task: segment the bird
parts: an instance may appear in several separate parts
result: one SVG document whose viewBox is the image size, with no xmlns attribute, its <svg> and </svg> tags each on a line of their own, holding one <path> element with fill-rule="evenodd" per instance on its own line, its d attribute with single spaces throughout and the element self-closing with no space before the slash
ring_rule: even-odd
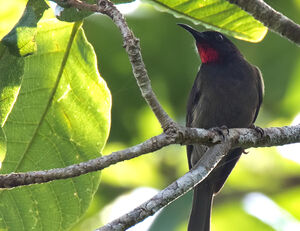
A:
<svg viewBox="0 0 300 231">
<path fill-rule="evenodd" d="M 191 127 L 209 129 L 216 129 L 222 131 L 220 128 L 255 128 L 259 133 L 262 129 L 254 125 L 262 103 L 264 92 L 264 82 L 259 68 L 249 63 L 235 45 L 226 37 L 222 33 L 214 31 L 198 31 L 186 24 L 177 24 L 192 34 L 195 40 L 196 49 L 201 59 L 201 64 L 188 98 L 186 118 L 186 126 Z M 213 197 L 220 191 L 229 175 L 244 151 L 241 147 L 230 150 L 204 180 L 194 187 L 192 208 L 188 225 L 188 231 L 210 231 L 210 220 Z M 199 144 L 187 145 L 187 153 L 188 163 L 190 170 L 198 162 L 207 150 L 207 146 Z"/>
</svg>

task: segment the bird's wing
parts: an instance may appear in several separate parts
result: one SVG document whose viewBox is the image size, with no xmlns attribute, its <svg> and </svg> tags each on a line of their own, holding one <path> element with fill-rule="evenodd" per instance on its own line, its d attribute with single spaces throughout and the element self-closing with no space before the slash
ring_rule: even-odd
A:
<svg viewBox="0 0 300 231">
<path fill-rule="evenodd" d="M 258 67 L 254 66 L 254 70 L 256 73 L 256 77 L 257 85 L 259 100 L 256 110 L 255 115 L 253 121 L 253 125 L 258 115 L 260 108 L 261 105 L 263 100 L 264 92 L 264 84 L 262 75 Z"/>
<path fill-rule="evenodd" d="M 200 91 L 200 81 L 197 79 L 201 77 L 200 76 L 199 73 L 194 83 L 191 91 L 189 97 L 187 105 L 186 123 L 186 126 L 189 127 L 193 127 L 193 113 L 198 103 L 197 101 L 199 100 L 201 92 Z"/>
<path fill-rule="evenodd" d="M 201 94 L 201 89 L 200 72 L 198 72 L 198 74 L 195 80 L 190 94 L 189 97 L 187 105 L 186 124 L 187 127 L 197 127 L 195 119 L 195 111 L 197 107 L 201 107 L 201 105 L 199 105 L 199 101 Z M 206 151 L 207 147 L 203 145 L 200 145 L 196 144 L 194 145 L 187 145 L 187 152 L 189 168 L 191 169 L 194 163 L 198 161 Z"/>
</svg>

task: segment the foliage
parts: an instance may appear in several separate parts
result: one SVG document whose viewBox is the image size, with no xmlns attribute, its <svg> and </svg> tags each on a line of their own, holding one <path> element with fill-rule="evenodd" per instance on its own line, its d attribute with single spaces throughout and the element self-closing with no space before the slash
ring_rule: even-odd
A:
<svg viewBox="0 0 300 231">
<path fill-rule="evenodd" d="M 154 0 L 157 4 L 158 9 L 169 12 L 173 14 L 178 17 L 183 17 L 188 19 L 198 24 L 200 23 L 206 27 L 212 30 L 216 30 L 221 32 L 226 33 L 234 37 L 248 41 L 254 42 L 258 42 L 263 39 L 267 32 L 267 28 L 260 22 L 254 19 L 252 16 L 245 12 L 235 5 L 229 3 L 225 0 L 205 0 L 207 1 L 199 0 L 177 0 L 173 1 L 169 0 Z"/>
<path fill-rule="evenodd" d="M 2 165 L 1 173 L 22 172 L 48 169 L 67 166 L 73 163 L 78 163 L 99 156 L 108 136 L 110 124 L 110 94 L 105 82 L 100 77 L 96 68 L 95 54 L 86 39 L 81 28 L 81 23 L 63 23 L 55 19 L 52 12 L 47 10 L 37 26 L 33 41 L 37 47 L 36 52 L 26 58 L 18 58 L 8 53 L 8 48 L 4 46 L 1 64 L 10 71 L 1 72 L 2 92 L 1 106 L 7 114 L 2 120 L 3 128 L 6 138 L 7 152 Z M 11 190 L 2 190 L 0 194 L 1 200 L 0 206 L 1 216 L 0 225 L 1 229 L 16 230 L 66 230 L 85 213 L 99 185 L 99 173 L 92 173 L 77 178 L 30 186 L 15 188 Z M 16 29 L 16 45 L 22 36 L 22 29 Z M 13 77 L 17 80 L 11 82 Z M 13 107 L 8 107 L 9 102 Z M 9 100 L 14 96 L 15 100 Z M 12 69 L 13 65 L 17 70 Z"/>
<path fill-rule="evenodd" d="M 112 123 L 110 139 L 104 151 L 107 154 L 142 141 L 161 132 L 160 127 L 154 116 L 143 100 L 133 78 L 127 56 L 122 47 L 119 32 L 109 18 L 101 15 L 92 15 L 86 18 L 82 29 L 81 22 L 67 23 L 54 18 L 50 10 L 43 12 L 47 7 L 43 1 L 28 1 L 16 0 L 9 2 L 1 0 L 5 14 L 0 14 L 0 35 L 2 40 L 0 46 L 0 153 L 3 161 L 1 173 L 18 172 L 47 169 L 65 166 L 98 157 L 104 146 Z M 99 173 L 88 174 L 77 178 L 0 191 L 0 229 L 17 230 L 66 230 L 78 222 L 72 230 L 93 230 L 107 221 L 102 211 L 107 215 L 109 208 L 102 209 L 117 197 L 123 195 L 140 186 L 163 188 L 187 171 L 187 166 L 184 147 L 173 146 L 128 162 L 118 164 L 103 172 L 100 188 Z M 249 41 L 259 41 L 266 35 L 266 28 L 243 11 L 223 0 L 209 1 L 155 1 L 142 4 L 135 13 L 127 16 L 128 23 L 141 42 L 143 56 L 156 93 L 163 105 L 175 120 L 184 124 L 186 98 L 199 66 L 199 59 L 193 49 L 191 38 L 175 25 L 185 19 L 175 19 L 172 15 L 155 11 L 150 4 L 166 11 L 228 34 Z M 253 191 L 263 192 L 298 219 L 300 219 L 298 194 L 299 166 L 283 157 L 274 149 L 251 150 L 251 154 L 243 157 L 216 201 L 213 216 L 214 230 L 273 230 L 268 225 L 247 214 L 243 206 L 243 197 Z M 282 126 L 289 123 L 300 110 L 298 103 L 300 99 L 298 90 L 300 57 L 294 45 L 270 33 L 261 44 L 256 44 L 234 41 L 249 60 L 260 67 L 265 78 L 266 92 L 263 108 L 257 123 L 264 127 L 274 125 Z M 151 230 L 185 230 L 192 194 L 187 194 L 165 209 L 156 219 Z M 60 19 L 71 21 L 81 20 L 91 13 L 67 8 L 60 14 Z M 290 4 L 276 3 L 292 17 L 298 15 L 300 9 L 296 2 Z M 110 118 L 111 98 L 106 82 L 113 96 L 112 118 Z M 97 70 L 96 53 L 98 60 L 98 66 L 105 81 L 100 76 Z M 233 226 L 232 220 L 240 220 Z"/>
</svg>

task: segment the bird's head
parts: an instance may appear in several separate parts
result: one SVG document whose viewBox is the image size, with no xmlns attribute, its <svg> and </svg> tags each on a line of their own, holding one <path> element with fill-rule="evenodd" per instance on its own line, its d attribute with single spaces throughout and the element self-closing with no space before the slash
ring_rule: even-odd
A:
<svg viewBox="0 0 300 231">
<path fill-rule="evenodd" d="M 208 31 L 200 32 L 185 24 L 177 24 L 182 27 L 192 34 L 196 41 L 196 43 L 197 49 L 201 59 L 202 63 L 212 63 L 221 62 L 227 60 L 229 60 L 232 56 L 237 55 L 241 55 L 241 54 L 235 45 L 227 38 L 222 34 L 218 32 L 212 31 Z"/>
</svg>

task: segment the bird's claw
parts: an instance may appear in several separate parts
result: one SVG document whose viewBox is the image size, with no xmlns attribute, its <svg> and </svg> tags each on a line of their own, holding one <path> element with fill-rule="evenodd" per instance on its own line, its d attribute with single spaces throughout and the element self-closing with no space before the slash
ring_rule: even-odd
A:
<svg viewBox="0 0 300 231">
<path fill-rule="evenodd" d="M 256 126 L 253 124 L 250 128 L 254 129 L 257 133 L 259 133 L 261 137 L 263 137 L 265 133 L 263 129 L 260 127 Z"/>
<path fill-rule="evenodd" d="M 214 132 L 218 133 L 218 135 L 222 136 L 222 139 L 225 140 L 225 136 L 224 131 L 225 130 L 227 134 L 226 135 L 230 134 L 229 133 L 229 130 L 227 126 L 223 125 L 220 127 L 215 127 L 208 129 Z"/>
<path fill-rule="evenodd" d="M 222 125 L 220 128 L 223 130 L 221 131 L 226 130 L 228 136 L 229 132 L 229 128 L 225 125 Z"/>
</svg>

